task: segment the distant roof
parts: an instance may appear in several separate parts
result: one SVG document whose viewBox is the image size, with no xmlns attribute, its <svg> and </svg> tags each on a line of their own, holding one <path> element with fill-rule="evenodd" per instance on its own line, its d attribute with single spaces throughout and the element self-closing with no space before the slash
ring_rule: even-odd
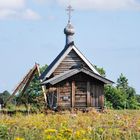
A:
<svg viewBox="0 0 140 140">
<path fill-rule="evenodd" d="M 92 71 L 98 75 L 100 75 L 93 65 L 89 62 L 85 56 L 78 50 L 74 44 L 74 43 L 73 41 L 70 45 L 69 43 L 69 46 L 66 46 L 61 52 L 54 60 L 47 68 L 42 74 L 40 77 L 40 80 L 41 78 L 44 82 L 45 79 L 50 77 L 51 75 L 63 60 L 69 53 L 71 50 L 74 50 L 77 54 L 89 67 Z"/>
<path fill-rule="evenodd" d="M 54 85 L 70 77 L 82 72 L 83 73 L 92 77 L 106 84 L 113 84 L 114 82 L 99 75 L 87 69 L 83 68 L 79 68 L 77 69 L 72 69 L 60 74 L 61 75 L 58 75 L 50 79 L 43 82 L 42 85 L 48 85 L 46 84 Z"/>
</svg>

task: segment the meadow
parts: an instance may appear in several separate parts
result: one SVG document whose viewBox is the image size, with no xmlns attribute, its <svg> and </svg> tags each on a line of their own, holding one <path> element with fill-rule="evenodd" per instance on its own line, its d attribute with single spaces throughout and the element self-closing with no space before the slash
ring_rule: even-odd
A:
<svg viewBox="0 0 140 140">
<path fill-rule="evenodd" d="M 105 113 L 101 113 L 94 111 L 96 110 L 91 110 L 90 112 L 86 113 L 79 112 L 75 113 L 71 113 L 67 111 L 66 112 L 43 114 L 38 114 L 24 115 L 17 113 L 16 115 L 12 116 L 4 115 L 0 114 L 0 140 L 140 140 L 140 111 L 138 110 L 121 110 L 123 111 L 106 110 Z"/>
</svg>

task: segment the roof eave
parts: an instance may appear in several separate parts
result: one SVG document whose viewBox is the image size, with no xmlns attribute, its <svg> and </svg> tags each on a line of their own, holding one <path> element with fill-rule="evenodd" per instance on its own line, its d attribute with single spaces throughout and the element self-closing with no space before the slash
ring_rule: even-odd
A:
<svg viewBox="0 0 140 140">
<path fill-rule="evenodd" d="M 74 75 L 79 73 L 82 72 L 100 81 L 104 83 L 105 84 L 113 84 L 114 82 L 97 74 L 92 72 L 91 70 L 91 72 L 84 69 L 79 69 L 81 70 L 75 69 L 73 70 L 71 70 L 69 71 L 56 76 L 57 77 L 54 77 L 48 80 L 43 82 L 42 84 L 44 85 L 49 84 L 54 85 L 72 76 L 74 76 Z"/>
</svg>

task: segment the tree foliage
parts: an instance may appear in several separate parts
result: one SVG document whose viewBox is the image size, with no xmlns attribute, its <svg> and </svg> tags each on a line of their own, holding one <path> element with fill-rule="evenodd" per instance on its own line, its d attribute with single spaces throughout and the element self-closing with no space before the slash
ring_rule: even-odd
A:
<svg viewBox="0 0 140 140">
<path fill-rule="evenodd" d="M 6 90 L 2 93 L 0 93 L 0 104 L 4 104 L 6 100 L 7 100 L 10 95 L 10 93 Z"/>
<path fill-rule="evenodd" d="M 121 73 L 120 77 L 117 79 L 117 88 L 124 89 L 122 90 L 127 90 L 128 88 L 128 79 Z"/>
<path fill-rule="evenodd" d="M 123 90 L 119 89 L 115 88 L 117 87 L 110 86 L 106 86 L 105 89 L 105 94 L 106 100 L 110 102 L 111 103 L 113 108 L 116 109 L 121 109 L 126 107 L 126 95 L 125 95 Z"/>
<path fill-rule="evenodd" d="M 102 68 L 100 68 L 95 65 L 96 66 L 94 66 L 97 71 L 98 71 L 101 76 L 106 77 L 106 73 L 104 69 Z"/>
<path fill-rule="evenodd" d="M 140 107 L 140 95 L 136 95 L 136 92 L 134 88 L 130 86 L 129 87 L 128 79 L 121 73 L 118 79 L 117 78 L 116 86 L 108 85 L 105 86 L 105 106 L 110 107 L 108 108 L 121 109 L 139 109 Z M 106 73 L 104 69 L 102 68 L 100 68 L 96 66 L 95 67 L 100 74 L 101 75 L 104 77 L 106 77 Z"/>
<path fill-rule="evenodd" d="M 106 100 L 110 102 L 111 103 L 112 103 L 113 108 L 118 109 L 138 109 L 140 108 L 140 104 L 139 104 L 136 96 L 136 92 L 134 88 L 129 86 L 128 81 L 128 80 L 122 73 L 119 78 L 117 80 L 117 85 L 116 87 L 110 86 L 106 86 L 105 89 L 105 94 Z"/>
</svg>

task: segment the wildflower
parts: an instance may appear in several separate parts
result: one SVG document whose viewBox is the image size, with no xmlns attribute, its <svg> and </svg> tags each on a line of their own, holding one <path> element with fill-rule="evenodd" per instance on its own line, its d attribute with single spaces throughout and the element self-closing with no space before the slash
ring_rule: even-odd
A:
<svg viewBox="0 0 140 140">
<path fill-rule="evenodd" d="M 140 127 L 138 127 L 139 132 L 140 131 Z"/>
<path fill-rule="evenodd" d="M 88 131 L 92 131 L 94 129 L 92 127 L 88 127 L 87 129 Z"/>
<path fill-rule="evenodd" d="M 84 135 L 86 134 L 86 131 L 84 130 L 80 130 L 81 134 Z"/>
<path fill-rule="evenodd" d="M 83 137 L 86 133 L 86 131 L 84 130 L 78 130 L 80 131 L 76 131 L 75 136 L 78 138 Z"/>
<path fill-rule="evenodd" d="M 45 132 L 46 134 L 55 133 L 56 133 L 56 129 L 46 129 Z"/>
<path fill-rule="evenodd" d="M 50 140 L 51 138 L 51 136 L 49 134 L 46 138 L 46 140 Z"/>
<path fill-rule="evenodd" d="M 62 137 L 62 135 L 63 137 L 62 132 L 59 132 L 57 135 L 57 136 Z"/>
<path fill-rule="evenodd" d="M 72 132 L 72 130 L 70 129 L 65 129 L 65 132 L 71 134 Z"/>
<path fill-rule="evenodd" d="M 58 135 L 57 136 L 57 140 L 62 140 L 62 136 Z"/>
<path fill-rule="evenodd" d="M 98 128 L 97 132 L 100 134 L 102 134 L 104 131 L 104 129 L 102 128 Z"/>
<path fill-rule="evenodd" d="M 78 138 L 79 138 L 81 134 L 80 135 L 80 131 L 76 131 L 75 137 L 76 136 Z"/>
<path fill-rule="evenodd" d="M 25 139 L 20 137 L 16 137 L 15 140 L 25 140 Z"/>
</svg>

